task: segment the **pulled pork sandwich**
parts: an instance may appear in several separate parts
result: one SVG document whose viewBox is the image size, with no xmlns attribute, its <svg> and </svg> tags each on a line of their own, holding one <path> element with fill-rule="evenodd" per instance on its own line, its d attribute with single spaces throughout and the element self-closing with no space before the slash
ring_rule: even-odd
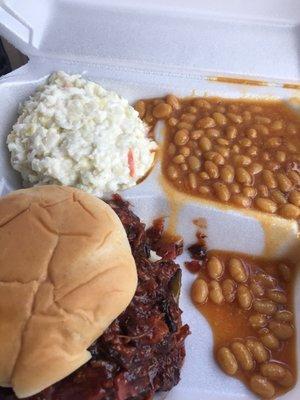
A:
<svg viewBox="0 0 300 400">
<path fill-rule="evenodd" d="M 171 260 L 159 259 L 153 262 L 151 257 L 152 235 L 147 235 L 145 227 L 120 197 L 116 197 L 108 204 L 79 190 L 67 187 L 47 186 L 17 191 L 0 199 L 0 345 L 0 400 L 12 400 L 26 398 L 33 400 L 151 400 L 156 391 L 171 389 L 178 381 L 185 354 L 184 340 L 189 331 L 187 326 L 182 326 L 179 307 L 176 300 L 180 286 L 180 268 Z"/>
</svg>

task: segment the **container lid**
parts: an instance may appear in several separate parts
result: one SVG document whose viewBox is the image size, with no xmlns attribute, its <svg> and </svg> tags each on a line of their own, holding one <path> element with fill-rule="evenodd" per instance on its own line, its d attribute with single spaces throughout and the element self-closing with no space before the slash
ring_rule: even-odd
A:
<svg viewBox="0 0 300 400">
<path fill-rule="evenodd" d="M 155 0 L 148 2 L 133 0 L 28 0 L 24 1 L 12 0 L 0 0 L 0 32 L 21 51 L 29 56 L 62 58 L 90 63 L 117 65 L 121 68 L 142 68 L 149 73 L 154 69 L 164 70 L 181 74 L 198 74 L 202 76 L 229 74 L 288 81 L 300 80 L 300 0 L 253 0 L 247 2 L 243 0 Z"/>
</svg>

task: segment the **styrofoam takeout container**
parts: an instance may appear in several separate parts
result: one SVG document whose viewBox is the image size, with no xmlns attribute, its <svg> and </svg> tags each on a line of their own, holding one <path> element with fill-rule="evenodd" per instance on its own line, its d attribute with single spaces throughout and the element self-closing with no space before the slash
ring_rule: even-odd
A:
<svg viewBox="0 0 300 400">
<path fill-rule="evenodd" d="M 170 92 L 184 96 L 193 94 L 232 97 L 252 96 L 285 99 L 300 98 L 300 90 L 284 89 L 281 83 L 300 81 L 300 0 L 226 0 L 171 0 L 144 2 L 136 0 L 8 0 L 0 2 L 0 33 L 31 59 L 27 65 L 3 77 L 0 82 L 0 195 L 21 187 L 20 177 L 12 170 L 6 145 L 6 137 L 16 119 L 18 106 L 52 72 L 60 69 L 70 73 L 81 73 L 105 87 L 116 91 L 133 102 L 137 99 L 163 95 Z M 177 202 L 179 206 L 177 229 L 184 237 L 187 244 L 195 241 L 192 219 L 202 217 L 207 220 L 208 247 L 245 252 L 256 255 L 289 256 L 299 244 L 297 240 L 298 229 L 297 224 L 269 216 L 257 219 L 253 213 L 223 209 L 178 195 Z M 180 306 L 184 311 L 183 318 L 191 327 L 192 334 L 186 341 L 187 355 L 180 384 L 165 396 L 169 400 L 187 400 L 248 399 L 255 398 L 242 383 L 223 374 L 215 363 L 212 354 L 213 341 L 209 325 L 191 303 L 189 292 L 194 276 L 183 269 L 183 282 Z M 170 203 L 160 183 L 159 164 L 143 183 L 122 193 L 135 206 L 134 211 L 149 224 L 155 216 L 170 215 Z M 268 81 L 268 86 L 251 86 L 216 82 L 208 79 L 216 75 L 241 76 Z M 296 319 L 298 327 L 300 319 L 300 280 L 298 276 L 295 294 Z M 300 382 L 283 397 L 290 400 L 300 398 Z M 187 260 L 187 254 L 183 254 L 178 261 Z M 298 369 L 300 353 L 297 345 Z M 300 328 L 297 334 L 299 344 Z"/>
</svg>

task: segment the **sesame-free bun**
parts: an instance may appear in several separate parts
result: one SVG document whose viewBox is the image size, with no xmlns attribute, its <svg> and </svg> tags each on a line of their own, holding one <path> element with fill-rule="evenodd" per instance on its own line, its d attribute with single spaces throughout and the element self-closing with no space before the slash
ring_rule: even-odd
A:
<svg viewBox="0 0 300 400">
<path fill-rule="evenodd" d="M 64 378 L 89 360 L 91 356 L 87 349 L 129 304 L 136 290 L 137 280 L 136 266 L 124 228 L 117 215 L 106 203 L 91 195 L 69 187 L 54 186 L 42 186 L 16 191 L 0 199 L 0 386 L 12 387 L 17 397 L 22 398 L 33 395 L 54 383 Z"/>
</svg>

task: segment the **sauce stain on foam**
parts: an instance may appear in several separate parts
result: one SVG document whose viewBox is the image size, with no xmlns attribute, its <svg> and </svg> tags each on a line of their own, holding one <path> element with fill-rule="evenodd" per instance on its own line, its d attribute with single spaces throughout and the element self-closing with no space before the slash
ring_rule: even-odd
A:
<svg viewBox="0 0 300 400">
<path fill-rule="evenodd" d="M 159 182 L 164 192 L 169 205 L 170 212 L 167 230 L 168 234 L 175 235 L 177 234 L 178 221 L 180 212 L 186 203 L 195 203 L 208 205 L 226 211 L 234 211 L 254 219 L 259 222 L 264 234 L 264 241 L 263 252 L 259 255 L 266 258 L 271 258 L 275 259 L 285 257 L 296 263 L 300 258 L 300 240 L 299 225 L 297 221 L 293 220 L 288 220 L 276 215 L 267 214 L 256 210 L 252 210 L 236 208 L 231 206 L 181 192 L 174 188 L 165 177 L 161 173 L 159 177 Z M 202 214 L 200 219 L 204 218 Z"/>
</svg>

